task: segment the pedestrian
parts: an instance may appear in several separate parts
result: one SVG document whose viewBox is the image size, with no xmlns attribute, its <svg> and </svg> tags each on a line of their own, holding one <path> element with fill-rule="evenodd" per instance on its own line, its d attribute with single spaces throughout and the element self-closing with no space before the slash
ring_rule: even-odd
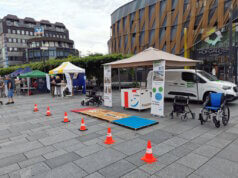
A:
<svg viewBox="0 0 238 178">
<path fill-rule="evenodd" d="M 50 82 L 51 86 L 50 84 L 51 90 L 51 94 L 53 98 L 55 94 L 55 88 L 56 84 L 55 79 L 53 75 L 52 74 L 50 78 Z"/>
<path fill-rule="evenodd" d="M 20 95 L 21 91 L 21 82 L 17 77 L 15 80 L 16 94 L 19 95 Z"/>
<path fill-rule="evenodd" d="M 59 76 L 57 76 L 55 81 L 56 83 L 56 95 L 59 96 L 61 95 L 61 80 Z"/>
<path fill-rule="evenodd" d="M 8 95 L 8 103 L 7 101 L 6 105 L 10 104 L 14 104 L 13 96 L 14 92 L 14 88 L 13 83 L 9 76 L 6 76 L 7 83 Z"/>
<path fill-rule="evenodd" d="M 4 87 L 4 81 L 2 77 L 0 77 L 0 98 L 3 98 L 5 96 L 4 93 L 5 88 Z"/>
</svg>

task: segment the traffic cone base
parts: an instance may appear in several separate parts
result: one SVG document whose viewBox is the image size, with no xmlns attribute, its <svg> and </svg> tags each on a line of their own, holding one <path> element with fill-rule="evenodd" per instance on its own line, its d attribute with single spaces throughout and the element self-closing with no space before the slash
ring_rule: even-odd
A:
<svg viewBox="0 0 238 178">
<path fill-rule="evenodd" d="M 88 129 L 87 128 L 83 129 L 82 130 L 81 128 L 77 130 L 82 131 L 87 131 Z"/>
<path fill-rule="evenodd" d="M 67 121 L 62 121 L 62 123 L 68 123 L 72 121 L 69 120 Z"/>
<path fill-rule="evenodd" d="M 151 164 L 158 161 L 157 160 L 154 156 L 153 158 L 153 154 L 151 159 L 150 157 L 150 159 L 145 156 L 140 159 L 148 163 L 149 164 Z"/>
<path fill-rule="evenodd" d="M 106 139 L 104 143 L 110 145 L 110 144 L 114 144 L 116 142 L 112 139 Z"/>
</svg>

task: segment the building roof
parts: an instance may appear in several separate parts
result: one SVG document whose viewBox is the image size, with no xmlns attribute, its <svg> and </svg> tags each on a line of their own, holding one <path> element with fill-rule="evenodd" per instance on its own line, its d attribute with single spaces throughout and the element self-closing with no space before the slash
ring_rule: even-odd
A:
<svg viewBox="0 0 238 178">
<path fill-rule="evenodd" d="M 34 18 L 26 17 L 24 19 L 25 22 L 29 22 L 36 23 L 35 19 Z"/>
<path fill-rule="evenodd" d="M 61 27 L 65 27 L 65 25 L 63 23 L 57 22 L 56 21 L 55 26 Z"/>
<path fill-rule="evenodd" d="M 41 20 L 40 23 L 42 24 L 51 25 L 51 23 L 47 20 Z"/>
<path fill-rule="evenodd" d="M 15 15 L 9 14 L 3 18 L 5 19 L 18 20 L 20 19 Z"/>
</svg>

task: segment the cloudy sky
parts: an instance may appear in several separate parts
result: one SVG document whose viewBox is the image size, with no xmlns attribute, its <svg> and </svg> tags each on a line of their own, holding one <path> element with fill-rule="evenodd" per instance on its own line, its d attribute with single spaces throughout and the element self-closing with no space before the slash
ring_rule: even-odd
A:
<svg viewBox="0 0 238 178">
<path fill-rule="evenodd" d="M 8 14 L 12 14 L 16 15 L 20 18 L 28 17 L 32 17 L 38 21 L 42 19 L 50 20 L 48 21 L 53 22 L 63 22 L 69 30 L 70 38 L 75 41 L 75 47 L 79 50 L 85 55 L 90 52 L 94 52 L 107 53 L 107 42 L 110 37 L 110 29 L 111 21 L 110 14 L 118 7 L 132 0 L 39 0 L 41 1 L 33 0 L 0 0 L 0 18 L 1 18 Z"/>
</svg>

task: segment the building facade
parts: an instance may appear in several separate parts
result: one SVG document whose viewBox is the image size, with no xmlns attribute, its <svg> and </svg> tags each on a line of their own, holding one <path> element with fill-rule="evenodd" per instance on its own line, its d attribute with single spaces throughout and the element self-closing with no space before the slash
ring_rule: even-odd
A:
<svg viewBox="0 0 238 178">
<path fill-rule="evenodd" d="M 187 41 L 187 49 L 191 48 L 197 43 L 202 40 L 205 40 L 209 35 L 211 30 L 215 28 L 215 31 L 220 30 L 228 23 L 230 15 L 230 9 L 236 10 L 238 7 L 238 0 L 133 0 L 113 12 L 111 16 L 111 37 L 108 43 L 109 53 L 128 53 L 135 54 L 151 46 L 175 54 L 182 54 L 184 51 L 184 41 Z M 184 29 L 187 28 L 187 40 L 185 40 Z M 236 19 L 237 15 L 232 17 Z"/>
<path fill-rule="evenodd" d="M 74 42 L 69 39 L 69 32 L 63 23 L 55 22 L 57 23 L 51 23 L 47 20 L 36 21 L 32 18 L 27 17 L 23 19 L 21 19 L 14 15 L 8 15 L 0 19 L 0 67 L 6 67 L 26 63 L 32 60 L 40 60 L 41 56 L 39 53 L 34 51 L 38 49 L 42 50 L 46 53 L 40 53 L 40 54 L 50 54 L 53 47 L 56 51 L 69 51 L 64 53 L 58 52 L 62 55 L 57 56 L 57 52 L 55 55 L 51 55 L 52 58 L 65 57 L 69 55 L 78 55 L 77 50 L 74 49 Z M 44 41 L 46 48 L 41 48 Z M 46 47 L 48 43 L 48 48 Z"/>
<path fill-rule="evenodd" d="M 149 47 L 153 47 L 164 51 L 178 55 L 185 55 L 191 58 L 204 61 L 200 68 L 210 73 L 215 64 L 219 79 L 228 79 L 234 82 L 237 82 L 238 69 L 237 65 L 238 57 L 238 0 L 134 0 L 117 9 L 111 14 L 111 39 L 108 41 L 109 53 L 128 53 L 135 54 Z"/>
</svg>

